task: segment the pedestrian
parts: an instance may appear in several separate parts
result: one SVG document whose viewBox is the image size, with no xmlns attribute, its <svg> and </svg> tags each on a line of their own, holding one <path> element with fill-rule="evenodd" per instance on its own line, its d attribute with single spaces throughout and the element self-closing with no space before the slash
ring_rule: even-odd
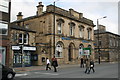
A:
<svg viewBox="0 0 120 80">
<path fill-rule="evenodd" d="M 52 59 L 52 65 L 54 68 L 54 72 L 58 72 L 57 71 L 56 67 L 58 67 L 58 63 L 56 57 L 55 59 L 55 55 Z"/>
<path fill-rule="evenodd" d="M 46 69 L 47 71 L 48 69 L 51 70 L 51 67 L 49 67 L 50 63 L 49 59 L 47 57 L 46 60 L 46 64 L 47 62 Z"/>
<path fill-rule="evenodd" d="M 81 62 L 80 67 L 83 68 L 84 68 L 84 60 L 81 56 Z"/>
<path fill-rule="evenodd" d="M 94 74 L 95 71 L 94 68 L 94 63 L 92 59 L 90 62 L 90 68 L 88 74 L 89 74 L 92 68 Z"/>
<path fill-rule="evenodd" d="M 86 60 L 86 68 L 85 73 L 88 73 L 89 72 L 90 64 L 89 60 L 87 58 Z"/>
</svg>

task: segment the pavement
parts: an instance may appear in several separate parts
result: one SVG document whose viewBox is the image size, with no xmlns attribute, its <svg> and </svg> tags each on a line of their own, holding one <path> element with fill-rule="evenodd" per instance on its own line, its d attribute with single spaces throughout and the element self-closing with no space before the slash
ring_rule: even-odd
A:
<svg viewBox="0 0 120 80">
<path fill-rule="evenodd" d="M 46 70 L 46 66 L 44 65 L 42 66 L 34 66 L 26 67 L 22 67 L 12 68 L 14 69 L 16 73 L 26 72 L 31 71 L 44 70 Z M 60 68 L 64 68 L 78 66 L 79 68 L 80 64 L 61 64 L 57 67 Z M 104 62 L 100 64 L 96 63 L 95 62 L 96 67 L 98 65 L 101 66 L 99 65 L 109 64 L 113 64 L 108 62 Z M 51 66 L 50 65 L 50 67 L 51 67 Z"/>
</svg>

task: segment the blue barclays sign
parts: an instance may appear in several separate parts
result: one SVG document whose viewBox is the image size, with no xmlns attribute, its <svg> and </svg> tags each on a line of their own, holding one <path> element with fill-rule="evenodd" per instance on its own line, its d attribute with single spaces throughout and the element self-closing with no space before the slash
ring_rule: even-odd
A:
<svg viewBox="0 0 120 80">
<path fill-rule="evenodd" d="M 89 41 L 83 40 L 81 41 L 84 43 L 89 43 Z"/>
<path fill-rule="evenodd" d="M 63 37 L 60 39 L 65 40 L 71 40 L 71 38 Z"/>
</svg>

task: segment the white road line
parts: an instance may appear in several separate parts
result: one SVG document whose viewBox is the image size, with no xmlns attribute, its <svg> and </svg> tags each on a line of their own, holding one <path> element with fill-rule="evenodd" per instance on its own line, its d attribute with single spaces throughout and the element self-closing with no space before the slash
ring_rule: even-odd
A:
<svg viewBox="0 0 120 80">
<path fill-rule="evenodd" d="M 17 74 L 14 76 L 18 77 L 21 76 L 25 76 L 29 74 L 25 73 L 23 74 Z"/>
<path fill-rule="evenodd" d="M 33 72 L 36 74 L 40 74 L 51 75 L 58 75 L 60 74 L 52 73 L 45 73 L 37 72 Z"/>
</svg>

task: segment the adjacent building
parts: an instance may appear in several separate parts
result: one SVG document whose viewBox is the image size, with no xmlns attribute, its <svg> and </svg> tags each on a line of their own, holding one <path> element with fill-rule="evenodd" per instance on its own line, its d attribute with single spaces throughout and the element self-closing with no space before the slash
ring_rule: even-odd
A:
<svg viewBox="0 0 120 80">
<path fill-rule="evenodd" d="M 9 61 L 10 55 L 9 51 L 10 49 L 9 37 L 8 32 L 9 34 L 8 29 L 9 31 L 10 16 L 10 7 L 11 3 L 10 0 L 1 0 L 0 3 L 0 64 L 1 62 L 4 66 L 5 65 L 9 66 L 10 65 Z"/>
<path fill-rule="evenodd" d="M 27 27 L 27 28 L 32 30 L 36 30 L 36 34 L 35 39 L 36 39 L 35 44 L 37 48 L 36 55 L 37 53 L 38 60 L 37 60 L 33 63 L 36 65 L 44 65 L 45 63 L 45 59 L 48 58 L 51 60 L 51 59 L 54 55 L 58 60 L 58 63 L 61 64 L 65 64 L 78 63 L 81 57 L 94 59 L 94 25 L 92 20 L 88 19 L 83 16 L 83 13 L 80 13 L 72 9 L 67 10 L 57 7 L 53 5 L 49 5 L 46 7 L 46 11 L 43 12 L 43 9 L 44 5 L 42 5 L 42 1 L 41 3 L 40 1 L 37 7 L 37 11 L 35 16 L 32 16 L 25 18 L 24 19 L 22 13 L 18 14 L 17 16 L 17 20 L 11 23 L 17 26 L 22 26 Z"/>
<path fill-rule="evenodd" d="M 118 56 L 120 52 L 119 48 L 120 50 L 120 35 L 116 34 L 106 31 L 106 27 L 102 25 L 99 25 L 99 45 L 98 43 L 98 30 L 93 31 L 95 32 L 94 37 L 95 35 L 95 45 L 94 43 L 95 47 L 95 58 L 97 62 L 99 60 L 97 60 L 100 55 L 101 62 L 102 61 L 113 62 L 118 61 Z M 98 52 L 98 46 L 99 46 L 100 54 L 99 56 Z"/>
<path fill-rule="evenodd" d="M 24 26 L 20 26 L 12 25 L 10 27 L 10 38 L 11 46 L 11 50 L 10 52 L 12 56 L 11 57 L 11 62 L 13 67 L 23 67 L 30 66 L 34 65 L 34 61 L 37 60 L 35 52 L 36 52 L 36 48 L 35 41 L 36 31 L 28 29 L 28 28 Z M 33 58 L 35 57 L 36 59 Z"/>
</svg>

